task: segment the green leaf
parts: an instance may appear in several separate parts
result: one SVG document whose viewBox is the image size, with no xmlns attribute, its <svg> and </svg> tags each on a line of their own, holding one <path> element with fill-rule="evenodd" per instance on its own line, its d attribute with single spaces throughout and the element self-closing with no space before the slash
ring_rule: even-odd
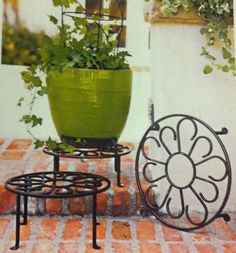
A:
<svg viewBox="0 0 236 253">
<path fill-rule="evenodd" d="M 229 66 L 225 65 L 222 67 L 222 71 L 225 72 L 229 72 Z"/>
<path fill-rule="evenodd" d="M 211 66 L 207 65 L 206 65 L 203 70 L 204 74 L 208 74 L 212 72 L 213 70 Z"/>
<path fill-rule="evenodd" d="M 20 121 L 26 123 L 24 124 L 29 124 L 31 121 L 31 115 L 23 115 L 21 119 L 20 120 Z"/>
<path fill-rule="evenodd" d="M 47 87 L 45 86 L 41 86 L 41 89 L 36 93 L 40 96 L 42 96 L 48 93 Z"/>
<path fill-rule="evenodd" d="M 46 144 L 48 148 L 48 150 L 52 150 L 53 151 L 57 149 L 58 149 L 58 145 L 56 141 L 52 140 L 50 136 L 46 142 Z"/>
<path fill-rule="evenodd" d="M 17 103 L 17 106 L 21 107 L 22 102 L 24 101 L 24 97 L 20 97 Z"/>
<path fill-rule="evenodd" d="M 32 115 L 31 119 L 32 123 L 32 127 L 34 127 L 38 125 L 42 125 L 42 118 L 38 118 L 36 115 Z"/>
<path fill-rule="evenodd" d="M 77 149 L 73 146 L 69 144 L 64 141 L 60 144 L 59 143 L 59 148 L 68 153 L 72 153 L 71 154 L 75 152 L 76 150 Z"/>
<path fill-rule="evenodd" d="M 36 149 L 40 148 L 44 146 L 44 141 L 38 140 L 37 139 L 34 143 L 34 145 L 35 149 Z"/>
<path fill-rule="evenodd" d="M 79 2 L 76 0 L 53 0 L 54 7 L 55 6 L 63 6 L 67 8 L 71 6 L 69 5 L 72 4 Z"/>
<path fill-rule="evenodd" d="M 51 15 L 48 15 L 49 18 L 52 23 L 56 25 L 57 23 L 58 25 L 58 20 L 55 16 Z"/>
<path fill-rule="evenodd" d="M 76 8 L 76 12 L 81 13 L 83 13 L 85 10 L 81 4 L 79 4 Z"/>
<path fill-rule="evenodd" d="M 167 5 L 162 5 L 160 9 L 164 17 L 165 16 L 166 17 L 173 16 L 173 14 L 169 6 Z"/>
<path fill-rule="evenodd" d="M 37 66 L 33 65 L 32 65 L 28 67 L 28 71 L 32 73 L 32 74 L 36 74 L 36 72 Z"/>
<path fill-rule="evenodd" d="M 232 57 L 231 53 L 225 48 L 222 48 L 222 54 L 224 59 L 228 59 Z"/>
<path fill-rule="evenodd" d="M 235 66 L 235 58 L 233 57 L 229 59 L 228 58 L 228 63 L 231 65 Z"/>
</svg>

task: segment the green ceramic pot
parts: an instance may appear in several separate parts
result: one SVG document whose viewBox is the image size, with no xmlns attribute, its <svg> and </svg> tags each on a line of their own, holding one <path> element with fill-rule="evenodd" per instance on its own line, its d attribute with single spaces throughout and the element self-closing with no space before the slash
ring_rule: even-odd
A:
<svg viewBox="0 0 236 253">
<path fill-rule="evenodd" d="M 51 71 L 47 77 L 48 95 L 51 112 L 54 123 L 59 136 L 73 142 L 76 138 L 80 138 L 85 143 L 89 143 L 93 146 L 94 142 L 103 145 L 104 143 L 116 142 L 121 134 L 126 122 L 129 110 L 131 97 L 131 90 L 132 74 L 131 70 L 110 70 L 68 69 L 62 73 L 55 71 Z"/>
</svg>

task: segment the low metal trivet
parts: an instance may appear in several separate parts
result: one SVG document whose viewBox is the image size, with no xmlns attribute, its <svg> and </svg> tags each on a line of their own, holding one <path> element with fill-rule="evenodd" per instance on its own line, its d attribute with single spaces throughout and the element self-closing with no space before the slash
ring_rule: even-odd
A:
<svg viewBox="0 0 236 253">
<path fill-rule="evenodd" d="M 120 166 L 121 162 L 120 161 L 122 156 L 129 154 L 131 151 L 128 147 L 120 144 L 115 144 L 117 145 L 107 146 L 103 148 L 99 147 L 100 148 L 76 148 L 75 152 L 71 153 L 66 153 L 61 150 L 54 151 L 48 150 L 48 147 L 44 148 L 43 152 L 54 157 L 54 163 L 53 170 L 55 171 L 59 171 L 60 169 L 60 157 L 68 158 L 81 159 L 97 159 L 114 158 L 114 165 L 115 171 L 117 174 L 117 184 L 119 187 L 123 187 L 123 185 L 121 182 L 121 173 Z"/>
<path fill-rule="evenodd" d="M 179 114 L 175 114 L 166 116 L 152 123 L 144 135 L 138 148 L 136 159 L 136 177 L 139 190 L 146 206 L 152 213 L 155 217 L 169 227 L 184 231 L 188 231 L 201 228 L 209 224 L 217 218 L 222 217 L 226 221 L 230 221 L 230 216 L 222 212 L 229 197 L 231 185 L 231 170 L 230 161 L 226 149 L 218 135 L 227 134 L 228 130 L 224 128 L 220 131 L 214 131 L 211 127 L 201 120 L 191 116 Z M 148 153 L 146 146 L 152 145 L 151 153 Z M 196 205 L 200 212 L 194 213 Z M 217 211 L 212 212 L 208 211 L 213 209 Z"/>
<path fill-rule="evenodd" d="M 92 222 L 93 226 L 92 237 L 92 244 L 94 249 L 100 249 L 96 242 L 97 236 L 97 225 L 100 225 L 97 222 L 97 194 L 106 191 L 110 186 L 110 181 L 105 177 L 88 173 L 76 172 L 35 172 L 37 173 L 26 174 L 18 176 L 11 178 L 5 183 L 5 189 L 16 194 L 16 237 L 15 246 L 10 249 L 15 250 L 19 249 L 20 237 L 20 225 L 27 225 L 28 207 L 28 197 L 45 198 L 68 198 L 81 197 L 91 195 L 93 196 Z M 24 201 L 23 222 L 20 222 L 21 210 L 21 200 L 22 196 Z"/>
</svg>

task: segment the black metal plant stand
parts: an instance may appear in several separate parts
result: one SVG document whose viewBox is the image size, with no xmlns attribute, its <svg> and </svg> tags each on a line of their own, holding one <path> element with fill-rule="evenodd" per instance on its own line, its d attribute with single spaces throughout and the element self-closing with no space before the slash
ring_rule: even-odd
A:
<svg viewBox="0 0 236 253">
<path fill-rule="evenodd" d="M 138 148 L 136 159 L 136 177 L 139 190 L 146 206 L 155 217 L 166 225 L 172 228 L 184 231 L 188 231 L 201 228 L 211 223 L 217 218 L 221 217 L 226 221 L 230 221 L 230 216 L 223 211 L 229 197 L 231 185 L 231 170 L 230 161 L 226 150 L 219 136 L 228 133 L 228 129 L 224 128 L 220 131 L 214 131 L 211 127 L 201 120 L 191 116 L 179 114 L 175 114 L 166 116 L 152 123 L 144 135 Z M 191 212 L 197 206 L 201 212 L 193 215 Z M 145 148 L 146 145 L 152 145 L 152 150 L 149 154 Z M 211 210 L 217 210 L 212 213 Z M 194 151 L 198 148 L 198 152 Z"/>
<path fill-rule="evenodd" d="M 26 174 L 11 178 L 6 182 L 5 187 L 7 190 L 16 194 L 16 233 L 15 246 L 10 249 L 15 250 L 19 249 L 20 239 L 20 225 L 27 225 L 28 207 L 27 208 L 28 201 L 28 197 L 43 198 L 68 198 L 81 197 L 90 195 L 93 196 L 92 223 L 93 227 L 92 234 L 92 244 L 94 249 L 101 249 L 97 244 L 97 225 L 100 225 L 97 222 L 97 201 L 96 203 L 97 194 L 106 191 L 110 186 L 110 181 L 106 178 L 102 176 L 88 173 L 72 172 L 38 172 L 36 173 Z M 22 196 L 24 202 L 23 219 L 23 223 L 20 222 L 21 210 L 21 200 Z"/>
<path fill-rule="evenodd" d="M 54 166 L 53 164 L 53 169 L 55 172 L 60 170 L 60 157 L 68 158 L 81 159 L 101 159 L 114 158 L 114 167 L 115 171 L 117 174 L 117 186 L 122 187 L 124 186 L 121 182 L 121 171 L 120 167 L 121 163 L 121 156 L 124 156 L 130 153 L 131 151 L 128 147 L 120 144 L 115 144 L 115 145 L 96 148 L 83 148 L 85 147 L 77 148 L 72 154 L 70 153 L 66 153 L 60 150 L 56 151 L 50 151 L 46 146 L 43 151 L 47 154 L 53 156 Z"/>
</svg>

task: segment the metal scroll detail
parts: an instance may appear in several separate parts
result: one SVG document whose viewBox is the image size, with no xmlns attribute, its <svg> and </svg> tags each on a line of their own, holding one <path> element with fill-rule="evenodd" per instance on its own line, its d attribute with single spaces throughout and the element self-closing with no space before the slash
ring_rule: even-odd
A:
<svg viewBox="0 0 236 253">
<path fill-rule="evenodd" d="M 98 193 L 107 190 L 110 186 L 110 181 L 106 178 L 102 176 L 88 173 L 70 172 L 41 172 L 37 173 L 26 174 L 9 179 L 6 183 L 6 189 L 12 192 L 28 196 L 46 198 L 54 198 L 73 197 L 77 197 L 89 195 Z"/>
<path fill-rule="evenodd" d="M 153 214 L 158 219 L 170 227 L 185 231 L 201 228 L 208 224 L 218 217 L 223 217 L 226 221 L 231 218 L 226 214 L 222 214 L 223 209 L 229 197 L 231 184 L 231 170 L 229 158 L 223 144 L 218 135 L 227 133 L 227 129 L 223 128 L 221 132 L 216 132 L 212 128 L 202 121 L 194 117 L 180 114 L 165 116 L 152 124 L 143 136 L 138 149 L 136 159 L 136 177 L 139 190 L 147 207 Z"/>
</svg>

